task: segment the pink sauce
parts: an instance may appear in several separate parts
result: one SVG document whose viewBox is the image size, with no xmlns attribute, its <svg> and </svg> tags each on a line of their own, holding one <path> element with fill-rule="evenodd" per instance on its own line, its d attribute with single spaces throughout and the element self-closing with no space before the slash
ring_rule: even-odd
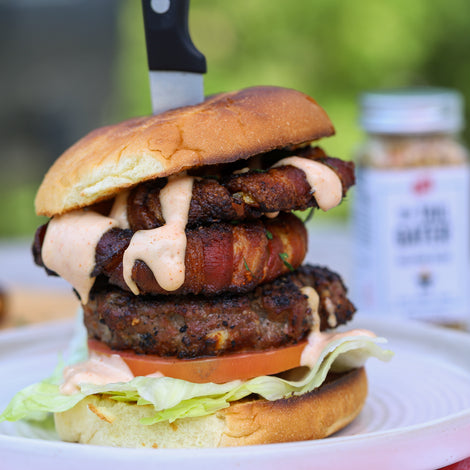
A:
<svg viewBox="0 0 470 470">
<path fill-rule="evenodd" d="M 185 276 L 185 268 L 186 236 L 185 231 L 192 194 L 192 189 L 194 178 L 184 175 L 171 177 L 168 183 L 160 192 L 160 201 L 165 225 L 154 229 L 137 231 L 133 236 L 130 244 L 123 255 L 123 268 L 124 280 L 135 295 L 139 295 L 139 290 L 132 278 L 132 269 L 136 260 L 142 260 L 151 270 L 160 286 L 167 291 L 177 290 L 184 282 Z"/>
<path fill-rule="evenodd" d="M 129 228 L 129 225 L 127 217 L 127 202 L 128 196 L 130 191 L 128 190 L 120 193 L 116 196 L 109 217 L 110 218 L 116 221 L 118 227 L 124 229 Z"/>
<path fill-rule="evenodd" d="M 286 165 L 290 165 L 300 169 L 305 173 L 308 182 L 311 187 L 318 205 L 322 210 L 326 211 L 338 205 L 342 199 L 342 184 L 337 174 L 325 164 L 297 156 L 293 156 L 282 159 L 276 163 L 273 167 L 277 167 Z"/>
<path fill-rule="evenodd" d="M 118 225 L 115 220 L 92 211 L 84 210 L 77 210 L 51 219 L 46 232 L 41 254 L 45 266 L 66 280 L 77 290 L 83 304 L 87 303 L 90 290 L 95 278 L 91 276 L 95 263 L 95 252 L 97 243 L 107 230 Z"/>
<path fill-rule="evenodd" d="M 344 332 L 337 332 L 333 331 L 320 332 L 320 320 L 318 315 L 319 301 L 319 297 L 314 288 L 308 286 L 301 288 L 302 293 L 307 295 L 313 318 L 313 326 L 308 338 L 308 343 L 302 352 L 300 364 L 302 366 L 307 366 L 311 368 L 316 364 L 320 357 L 322 352 L 329 343 L 346 337 L 361 336 L 375 337 L 375 334 L 367 330 L 357 329 L 351 330 Z M 329 312 L 329 323 L 332 323 L 331 316 L 331 312 Z"/>
<path fill-rule="evenodd" d="M 81 363 L 66 367 L 64 370 L 64 381 L 60 388 L 60 392 L 66 395 L 70 395 L 79 391 L 79 385 L 83 383 L 98 385 L 105 385 L 111 383 L 127 382 L 133 379 L 134 377 L 128 366 L 120 356 L 116 354 L 109 356 L 99 354 L 91 353 L 89 359 Z"/>
</svg>

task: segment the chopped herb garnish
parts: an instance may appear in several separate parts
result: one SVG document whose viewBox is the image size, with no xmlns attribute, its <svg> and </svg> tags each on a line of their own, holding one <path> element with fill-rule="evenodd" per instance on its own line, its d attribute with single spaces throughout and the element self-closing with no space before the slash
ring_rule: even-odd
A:
<svg viewBox="0 0 470 470">
<path fill-rule="evenodd" d="M 244 257 L 243 258 L 244 265 L 246 270 L 251 273 L 251 271 Z"/>
<path fill-rule="evenodd" d="M 294 271 L 294 269 L 292 265 L 287 261 L 288 255 L 287 253 L 279 253 L 279 256 L 285 265 L 290 271 Z"/>
<path fill-rule="evenodd" d="M 267 230 L 266 231 L 266 236 L 268 240 L 272 240 L 273 238 L 273 236 L 271 232 Z"/>
</svg>

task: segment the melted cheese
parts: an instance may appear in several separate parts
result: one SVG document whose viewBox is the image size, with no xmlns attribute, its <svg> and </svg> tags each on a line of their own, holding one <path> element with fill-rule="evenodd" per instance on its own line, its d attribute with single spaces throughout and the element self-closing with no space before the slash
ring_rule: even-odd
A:
<svg viewBox="0 0 470 470">
<path fill-rule="evenodd" d="M 78 210 L 51 219 L 47 228 L 41 252 L 44 265 L 70 283 L 77 291 L 83 304 L 87 303 L 90 290 L 95 280 L 91 275 L 95 265 L 95 256 L 96 246 L 104 233 L 113 227 L 118 226 L 117 221 L 92 211 Z"/>
<path fill-rule="evenodd" d="M 320 208 L 325 211 L 337 206 L 341 202 L 342 196 L 342 184 L 340 179 L 334 171 L 326 165 L 322 163 L 297 156 L 293 156 L 282 159 L 276 163 L 272 168 L 276 167 L 289 165 L 301 169 L 304 173 L 314 195 L 317 203 Z"/>
<path fill-rule="evenodd" d="M 194 178 L 185 175 L 170 177 L 168 183 L 160 192 L 160 199 L 162 215 L 166 223 L 162 226 L 154 229 L 137 231 L 133 236 L 129 246 L 124 253 L 123 260 L 123 275 L 126 283 L 135 295 L 139 294 L 138 287 L 132 278 L 132 271 L 135 261 L 141 260 L 150 268 L 160 286 L 167 291 L 173 291 L 177 289 L 184 283 L 185 275 L 185 268 L 186 238 L 185 229 L 187 222 L 192 193 L 192 189 Z"/>
</svg>

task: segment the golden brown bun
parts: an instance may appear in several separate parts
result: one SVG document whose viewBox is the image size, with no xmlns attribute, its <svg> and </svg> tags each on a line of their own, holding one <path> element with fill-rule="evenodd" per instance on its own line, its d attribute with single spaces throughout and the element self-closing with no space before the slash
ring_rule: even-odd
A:
<svg viewBox="0 0 470 470">
<path fill-rule="evenodd" d="M 62 440 L 89 444 L 125 447 L 179 448 L 202 447 L 219 447 L 251 445 L 317 439 L 327 437 L 350 423 L 361 411 L 367 395 L 367 381 L 365 370 L 361 368 L 349 372 L 325 384 L 319 389 L 304 395 L 271 402 L 264 400 L 247 400 L 232 404 L 229 408 L 221 410 L 212 415 L 198 418 L 189 418 L 178 420 L 173 423 L 164 422 L 148 426 L 138 423 L 141 418 L 153 416 L 154 411 L 152 406 L 139 406 L 118 402 L 102 397 L 91 396 L 76 405 L 73 409 L 55 415 L 56 428 Z"/>
<path fill-rule="evenodd" d="M 256 87 L 217 95 L 198 105 L 181 108 L 158 115 L 133 119 L 118 124 L 97 129 L 80 140 L 63 154 L 48 171 L 40 187 L 35 200 L 36 212 L 40 215 L 52 216 L 89 205 L 114 195 L 120 190 L 150 179 L 167 176 L 196 166 L 229 162 L 275 149 L 309 142 L 334 133 L 334 129 L 326 113 L 314 100 L 300 92 L 289 89 L 276 87 Z"/>
</svg>

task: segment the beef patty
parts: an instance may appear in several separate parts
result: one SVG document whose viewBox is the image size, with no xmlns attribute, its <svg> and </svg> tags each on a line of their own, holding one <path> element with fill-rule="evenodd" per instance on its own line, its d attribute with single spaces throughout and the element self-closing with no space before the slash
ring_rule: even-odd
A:
<svg viewBox="0 0 470 470">
<path fill-rule="evenodd" d="M 100 340 L 115 350 L 130 349 L 137 353 L 188 358 L 203 356 L 213 356 L 234 352 L 261 350 L 294 344 L 306 338 L 315 321 L 306 296 L 299 290 L 304 286 L 312 286 L 320 296 L 319 313 L 321 330 L 349 321 L 356 310 L 346 296 L 347 291 L 340 277 L 326 268 L 305 265 L 291 273 L 262 286 L 245 295 L 223 295 L 211 298 L 191 295 L 179 296 L 134 296 L 118 288 L 107 286 L 93 289 L 88 303 L 84 306 L 85 322 L 89 337 Z"/>
</svg>

